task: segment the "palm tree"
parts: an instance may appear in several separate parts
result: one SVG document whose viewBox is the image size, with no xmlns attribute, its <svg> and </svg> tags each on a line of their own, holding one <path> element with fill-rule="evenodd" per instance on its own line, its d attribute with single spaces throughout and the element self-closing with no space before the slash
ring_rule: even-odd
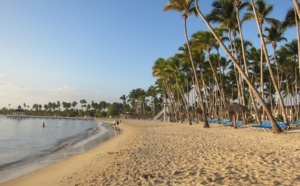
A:
<svg viewBox="0 0 300 186">
<path fill-rule="evenodd" d="M 123 102 L 123 113 L 125 114 L 126 101 L 128 97 L 124 94 L 124 96 L 123 94 L 120 98 Z"/>
<path fill-rule="evenodd" d="M 289 125 L 289 122 L 286 114 L 285 105 L 283 101 L 281 93 L 279 89 L 278 84 L 275 78 L 271 67 L 271 63 L 269 58 L 268 51 L 266 47 L 266 44 L 263 37 L 262 28 L 262 23 L 263 23 L 257 13 L 257 8 L 256 8 L 254 3 L 253 0 L 250 0 L 254 14 L 258 29 L 260 37 L 261 43 L 262 43 L 262 47 L 264 54 L 268 67 L 271 79 L 274 87 L 277 93 L 278 99 L 280 105 L 283 110 L 283 117 L 286 124 Z M 264 0 L 259 0 L 256 2 L 260 2 Z"/>
<path fill-rule="evenodd" d="M 170 118 L 169 120 L 172 121 L 171 115 L 172 116 L 173 116 L 174 110 L 174 103 L 172 99 L 174 98 L 174 94 L 172 92 L 172 81 L 175 79 L 172 79 L 172 71 L 170 71 L 169 67 L 171 62 L 170 60 L 162 59 L 164 58 L 159 58 L 155 63 L 153 67 L 152 68 L 152 74 L 155 78 L 156 77 L 160 78 L 159 81 L 162 86 L 162 94 L 164 98 L 164 104 L 167 104 L 169 110 Z"/>
<path fill-rule="evenodd" d="M 233 4 L 235 8 L 236 12 L 236 16 L 238 28 L 239 33 L 240 37 L 241 48 L 242 52 L 242 57 L 244 64 L 245 73 L 248 77 L 249 76 L 248 72 L 248 68 L 247 64 L 245 48 L 245 44 L 244 40 L 243 35 L 240 18 L 240 9 L 241 9 L 247 6 L 247 3 L 242 3 L 242 0 L 234 0 L 234 2 Z M 249 91 L 251 100 L 253 104 L 253 106 L 258 123 L 261 123 L 261 118 L 259 116 L 255 100 L 253 96 L 253 93 L 250 89 Z"/>
<path fill-rule="evenodd" d="M 131 102 L 132 107 L 136 113 L 137 114 L 141 114 L 143 110 L 142 110 L 144 103 L 141 102 L 145 100 L 142 100 L 141 95 L 142 97 L 145 93 L 145 91 L 143 89 L 139 88 L 136 89 L 134 89 L 129 93 L 128 97 Z"/>
<path fill-rule="evenodd" d="M 276 67 L 278 87 L 280 87 L 279 83 L 280 85 L 278 70 L 277 58 L 276 55 L 277 43 L 283 41 L 283 40 L 286 41 L 288 40 L 284 37 L 283 36 L 285 29 L 279 21 L 275 24 L 271 24 L 273 25 L 270 27 L 266 27 L 265 30 L 267 33 L 267 34 L 263 36 L 265 36 L 267 40 L 266 39 L 266 44 L 272 43 L 273 52 L 273 56 Z"/>
<path fill-rule="evenodd" d="M 85 99 L 81 99 L 83 100 L 80 100 L 80 103 L 83 110 L 83 107 L 87 107 L 86 106 L 87 101 Z"/>
<path fill-rule="evenodd" d="M 98 105 L 100 110 L 106 109 L 109 104 L 108 103 L 104 101 L 100 101 Z"/>
<path fill-rule="evenodd" d="M 72 105 L 73 108 L 75 108 L 77 104 L 76 100 L 75 102 L 74 100 L 71 105 Z"/>
<path fill-rule="evenodd" d="M 208 22 L 201 11 L 200 10 L 198 3 L 198 0 L 194 0 L 196 1 L 196 8 L 198 13 L 206 25 L 212 33 L 218 42 L 224 50 L 227 55 L 231 60 L 233 64 L 237 69 L 247 83 L 249 87 L 253 92 L 254 94 L 261 104 L 266 112 L 269 118 L 272 125 L 273 134 L 274 133 L 278 133 L 282 132 L 281 128 L 277 125 L 276 121 L 270 110 L 267 106 L 262 98 L 259 94 L 255 87 L 253 85 L 249 78 L 246 75 L 235 59 L 231 54 L 224 44 L 220 39 L 214 30 Z"/>
<path fill-rule="evenodd" d="M 181 71 L 182 67 L 181 64 L 182 60 L 181 62 L 179 55 L 175 55 L 174 57 L 169 58 L 170 63 L 167 67 L 169 72 L 171 73 L 173 78 L 172 79 L 172 84 L 174 95 L 173 94 L 174 100 L 174 107 L 175 119 L 177 122 L 177 116 L 181 111 L 180 106 L 181 108 L 182 102 L 186 111 L 187 118 L 190 125 L 192 125 L 192 122 L 190 118 L 191 116 L 189 110 L 189 97 L 190 89 L 189 82 L 183 71 Z"/>
<path fill-rule="evenodd" d="M 297 66 L 298 58 L 298 41 L 295 39 L 288 43 L 287 43 L 283 46 L 276 52 L 276 56 L 278 56 L 278 62 L 283 72 L 281 72 L 282 76 L 283 76 L 287 77 L 282 81 L 284 85 L 285 83 L 286 85 L 286 95 L 292 95 L 293 99 L 293 103 L 292 103 L 295 113 L 299 113 L 299 108 L 298 104 L 299 100 L 298 94 L 299 84 L 299 74 L 298 69 L 294 67 Z M 292 121 L 290 122 L 293 122 L 294 117 L 292 117 Z"/>
<path fill-rule="evenodd" d="M 158 100 L 157 96 L 159 92 L 158 87 L 156 86 L 151 85 L 148 89 L 147 91 L 147 95 L 151 97 L 152 101 L 152 114 L 155 114 L 156 110 L 155 104 L 156 105 L 157 103 L 157 98 Z"/>
<path fill-rule="evenodd" d="M 268 15 L 272 12 L 273 8 L 273 5 L 268 4 L 263 0 L 257 0 L 256 3 L 257 11 L 257 15 L 259 19 L 259 23 L 258 23 L 261 27 L 262 28 L 264 22 L 271 23 L 272 23 L 277 20 L 272 19 L 274 18 L 269 18 Z M 263 99 L 265 98 L 263 85 L 264 83 L 264 79 L 265 79 L 263 75 L 264 75 L 264 61 L 265 63 L 264 57 L 264 53 L 262 49 L 261 52 L 261 62 L 260 71 L 261 87 L 260 85 L 262 97 Z M 252 4 L 248 4 L 248 8 L 249 12 L 245 14 L 244 19 L 244 21 L 250 19 L 255 20 L 255 16 L 253 13 L 253 9 L 251 5 Z M 261 49 L 263 44 L 261 42 Z M 264 111 L 263 113 L 263 119 L 264 117 Z"/>
<path fill-rule="evenodd" d="M 210 12 L 212 13 L 208 14 L 206 18 L 209 22 L 220 23 L 220 28 L 223 28 L 224 31 L 227 31 L 230 44 L 231 51 L 233 56 L 236 54 L 236 58 L 239 63 L 241 64 L 238 57 L 236 46 L 236 36 L 238 31 L 239 31 L 241 36 L 241 31 L 239 30 L 241 23 L 240 25 L 239 18 L 239 10 L 245 7 L 247 3 L 235 2 L 232 0 L 215 0 L 211 5 L 215 8 Z M 237 87 L 238 85 L 238 100 L 243 104 L 245 104 L 244 95 L 243 83 L 242 79 L 235 68 L 234 66 L 234 70 L 236 74 L 236 81 L 238 82 Z M 231 39 L 233 35 L 234 39 Z"/>
<path fill-rule="evenodd" d="M 293 0 L 294 6 L 298 16 L 298 20 L 300 17 L 300 9 L 299 5 L 298 0 Z"/>
<path fill-rule="evenodd" d="M 220 99 L 224 101 L 224 97 L 224 93 L 217 77 L 216 72 L 216 68 L 214 67 L 213 66 L 211 59 L 211 49 L 216 46 L 216 41 L 214 37 L 210 32 L 206 31 L 200 31 L 193 35 L 193 40 L 190 42 L 194 43 L 193 49 L 194 48 L 199 48 L 200 50 L 204 50 L 207 52 L 208 56 L 208 59 L 207 57 L 211 70 L 211 71 L 213 74 L 214 79 L 216 83 L 217 88 L 221 97 Z M 223 101 L 223 103 L 221 106 L 226 104 Z M 218 59 L 217 60 L 218 62 Z"/>
<path fill-rule="evenodd" d="M 184 33 L 187 47 L 189 52 L 190 60 L 192 67 L 194 75 L 196 85 L 195 86 L 197 91 L 196 91 L 198 95 L 199 103 L 201 103 L 202 107 L 202 109 L 204 112 L 203 116 L 204 120 L 204 128 L 208 128 L 209 126 L 208 122 L 207 121 L 206 114 L 201 91 L 200 89 L 198 80 L 194 63 L 192 55 L 192 52 L 190 47 L 189 40 L 187 32 L 187 26 L 186 24 L 188 16 L 192 14 L 196 15 L 196 10 L 194 6 L 194 0 L 169 0 L 169 1 L 165 6 L 163 11 L 172 10 L 183 13 L 182 14 L 182 16 L 184 23 Z"/>
<path fill-rule="evenodd" d="M 299 28 L 299 17 L 297 16 L 296 9 L 294 8 L 290 8 L 292 9 L 289 9 L 287 13 L 284 21 L 283 24 L 284 27 L 290 27 L 295 26 L 296 30 L 297 40 L 298 49 L 298 53 L 300 54 L 300 32 L 298 28 Z M 300 62 L 298 65 L 299 71 L 299 75 L 300 73 Z M 298 57 L 298 61 L 300 61 L 300 56 L 299 54 Z"/>
</svg>

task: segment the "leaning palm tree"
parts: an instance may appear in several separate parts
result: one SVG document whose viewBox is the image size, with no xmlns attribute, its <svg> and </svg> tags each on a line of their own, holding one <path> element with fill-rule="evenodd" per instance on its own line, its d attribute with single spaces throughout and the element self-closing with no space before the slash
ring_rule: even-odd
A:
<svg viewBox="0 0 300 186">
<path fill-rule="evenodd" d="M 281 133 L 282 131 L 282 130 L 277 124 L 275 119 L 270 110 L 265 103 L 265 102 L 262 98 L 259 93 L 254 86 L 248 77 L 244 72 L 236 60 L 231 54 L 230 52 L 225 45 L 218 36 L 215 32 L 214 30 L 208 22 L 203 14 L 200 9 L 198 4 L 198 0 L 195 0 L 195 3 L 198 14 L 202 19 L 206 25 L 215 37 L 218 42 L 220 45 L 224 50 L 227 55 L 232 61 L 233 65 L 237 68 L 238 72 L 241 74 L 251 90 L 252 90 L 254 94 L 258 100 L 261 104 L 263 108 L 266 112 L 272 125 L 273 134 L 274 133 Z"/>
<path fill-rule="evenodd" d="M 184 32 L 185 38 L 189 53 L 191 63 L 194 75 L 196 85 L 195 86 L 197 91 L 199 102 L 202 106 L 202 110 L 204 111 L 203 117 L 204 121 L 204 126 L 205 128 L 209 127 L 209 124 L 208 124 L 205 112 L 205 109 L 203 101 L 202 94 L 200 89 L 196 71 L 192 55 L 192 52 L 190 47 L 189 40 L 187 32 L 187 27 L 186 25 L 188 16 L 192 14 L 196 15 L 196 10 L 194 4 L 194 0 L 169 0 L 169 1 L 165 6 L 163 11 L 172 10 L 183 13 L 182 14 L 182 16 L 184 23 Z"/>
<path fill-rule="evenodd" d="M 289 121 L 286 114 L 285 105 L 283 101 L 281 93 L 279 89 L 278 84 L 276 80 L 271 67 L 271 63 L 269 57 L 268 51 L 266 47 L 266 44 L 264 40 L 262 30 L 262 26 L 260 18 L 257 13 L 257 9 L 253 1 L 254 0 L 250 0 L 252 8 L 254 14 L 258 29 L 260 37 L 261 43 L 262 43 L 262 47 L 264 54 L 268 67 L 271 79 L 274 87 L 277 93 L 279 103 L 283 111 L 283 118 L 287 125 L 289 125 Z M 260 1 L 264 1 L 262 0 L 257 0 Z"/>
<path fill-rule="evenodd" d="M 245 46 L 241 24 L 240 17 L 240 13 L 239 11 L 243 8 L 247 6 L 247 3 L 242 3 L 242 0 L 234 0 L 234 2 L 233 4 L 235 8 L 237 22 L 239 34 L 240 36 L 242 53 L 242 57 L 244 64 L 245 73 L 248 77 L 248 69 L 246 57 Z M 255 112 L 256 117 L 259 123 L 261 123 L 261 118 L 259 116 L 255 100 L 253 96 L 253 92 L 250 90 L 249 89 L 251 101 L 253 103 L 253 107 Z"/>
<path fill-rule="evenodd" d="M 298 20 L 300 17 L 300 9 L 299 5 L 298 0 L 293 0 L 294 6 L 298 16 Z"/>
<path fill-rule="evenodd" d="M 255 4 L 256 4 L 257 11 L 257 15 L 259 20 L 259 25 L 260 25 L 262 29 L 264 22 L 271 23 L 275 22 L 276 20 L 267 16 L 273 11 L 273 5 L 269 4 L 266 3 L 265 0 L 257 0 Z M 264 86 L 264 61 L 265 63 L 264 57 L 264 53 L 262 49 L 261 52 L 260 77 L 261 75 L 260 80 L 261 80 L 260 84 L 261 92 L 263 99 L 265 99 Z M 251 20 L 249 19 L 255 20 L 255 15 L 254 15 L 252 6 L 247 1 L 248 7 L 248 11 L 250 11 L 246 13 L 244 17 L 244 21 L 247 20 Z M 264 119 L 265 112 L 263 112 L 263 117 Z M 263 45 L 261 42 L 261 48 L 263 48 L 262 45 Z"/>
</svg>

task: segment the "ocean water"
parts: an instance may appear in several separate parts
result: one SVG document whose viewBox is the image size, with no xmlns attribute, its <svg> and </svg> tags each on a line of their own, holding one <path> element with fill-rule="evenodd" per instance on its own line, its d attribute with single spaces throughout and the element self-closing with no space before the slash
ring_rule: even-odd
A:
<svg viewBox="0 0 300 186">
<path fill-rule="evenodd" d="M 74 155 L 85 152 L 96 147 L 101 143 L 116 135 L 112 126 L 108 124 L 82 120 L 43 119 L 10 119 L 0 115 L 0 183 L 4 182 L 46 166 L 63 160 Z M 42 126 L 44 122 L 45 127 Z"/>
</svg>

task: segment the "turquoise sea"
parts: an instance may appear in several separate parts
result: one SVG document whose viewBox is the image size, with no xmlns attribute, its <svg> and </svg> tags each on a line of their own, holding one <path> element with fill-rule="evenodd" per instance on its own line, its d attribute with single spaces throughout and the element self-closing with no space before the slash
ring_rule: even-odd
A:
<svg viewBox="0 0 300 186">
<path fill-rule="evenodd" d="M 0 116 L 0 183 L 4 182 L 57 162 L 62 161 L 71 156 L 88 151 L 89 150 L 96 147 L 101 143 L 116 135 L 115 134 L 113 128 L 110 124 L 100 123 L 92 121 L 64 119 L 10 119 L 5 116 Z M 44 122 L 45 127 L 42 126 Z"/>
</svg>

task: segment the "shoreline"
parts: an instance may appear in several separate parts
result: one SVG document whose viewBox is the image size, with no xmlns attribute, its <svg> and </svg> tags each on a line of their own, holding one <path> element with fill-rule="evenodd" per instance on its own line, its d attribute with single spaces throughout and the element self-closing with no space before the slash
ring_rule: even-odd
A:
<svg viewBox="0 0 300 186">
<path fill-rule="evenodd" d="M 51 160 L 41 160 L 46 162 L 40 165 L 28 165 L 29 168 L 22 170 L 14 176 L 5 180 L 5 179 L 0 182 L 0 185 L 22 185 L 26 184 L 26 180 L 23 184 L 23 180 L 25 180 L 29 177 L 33 176 L 37 177 L 34 175 L 39 174 L 40 170 L 41 172 L 45 169 L 49 169 L 54 166 L 62 163 L 69 160 L 78 156 L 83 155 L 92 151 L 108 141 L 116 137 L 122 133 L 122 131 L 118 134 L 115 133 L 113 137 L 108 137 L 106 133 L 103 137 L 101 134 L 100 138 L 109 138 L 107 139 L 102 139 L 98 146 L 93 148 L 89 147 L 90 146 L 95 146 L 92 144 L 85 148 L 89 149 L 84 152 L 77 153 L 73 155 L 66 155 L 60 154 L 54 156 L 55 160 L 49 159 Z M 99 120 L 95 120 L 96 123 L 105 123 L 109 125 L 112 123 L 108 120 L 109 121 Z M 66 156 L 61 160 L 57 160 L 56 156 Z M 80 150 L 72 150 L 75 151 L 82 151 Z M 49 179 L 46 176 L 45 179 Z M 88 143 L 92 143 L 91 142 L 92 141 L 88 142 Z M 75 152 L 71 152 L 69 153 L 73 153 Z M 95 143 L 96 142 L 92 142 L 93 143 Z M 86 145 L 88 144 L 83 144 Z M 53 184 L 48 184 L 51 185 Z"/>
<path fill-rule="evenodd" d="M 279 135 L 275 135 L 270 132 L 255 131 L 248 128 L 241 128 L 237 129 L 225 128 L 217 124 L 211 124 L 211 129 L 204 129 L 202 123 L 190 126 L 186 123 L 168 123 L 140 120 L 122 120 L 120 127 L 123 133 L 103 143 L 99 147 L 61 162 L 0 185 L 4 186 L 13 185 L 41 185 L 45 186 L 56 185 L 300 185 L 300 165 L 299 161 L 300 143 L 300 129 L 295 129 Z M 111 123 L 111 120 L 98 119 L 102 122 Z"/>
</svg>

